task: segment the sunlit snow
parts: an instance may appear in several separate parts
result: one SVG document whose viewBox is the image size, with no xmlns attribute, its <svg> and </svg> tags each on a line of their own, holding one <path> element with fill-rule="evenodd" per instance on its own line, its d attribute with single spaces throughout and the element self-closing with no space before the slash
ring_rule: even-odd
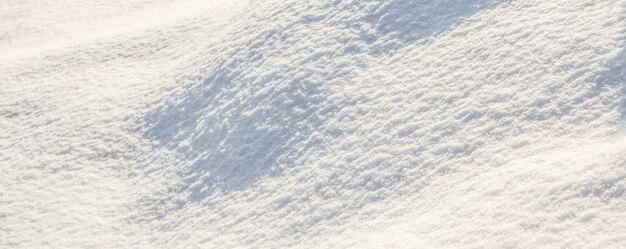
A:
<svg viewBox="0 0 626 249">
<path fill-rule="evenodd" d="M 626 0 L 383 0 L 378 1 L 212 0 L 49 0 L 0 0 L 0 248 L 626 248 Z"/>
</svg>

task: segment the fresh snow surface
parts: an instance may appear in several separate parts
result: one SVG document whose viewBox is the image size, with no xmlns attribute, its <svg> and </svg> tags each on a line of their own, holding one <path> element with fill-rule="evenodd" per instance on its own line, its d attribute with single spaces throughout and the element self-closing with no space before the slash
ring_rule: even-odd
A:
<svg viewBox="0 0 626 249">
<path fill-rule="evenodd" d="M 626 248 L 626 0 L 388 0 L 384 1 L 202 0 L 1 0 L 0 5 L 0 248 Z"/>
</svg>

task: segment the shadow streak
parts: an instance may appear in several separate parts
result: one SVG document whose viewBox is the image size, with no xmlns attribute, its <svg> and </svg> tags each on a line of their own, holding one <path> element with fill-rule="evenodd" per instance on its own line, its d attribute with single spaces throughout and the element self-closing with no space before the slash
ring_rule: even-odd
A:
<svg viewBox="0 0 626 249">
<path fill-rule="evenodd" d="M 618 55 L 615 59 L 611 61 L 609 69 L 605 72 L 598 76 L 595 87 L 598 91 L 605 91 L 605 89 L 609 88 L 616 92 L 618 100 L 617 106 L 611 106 L 608 108 L 616 108 L 619 110 L 620 120 L 620 124 L 622 128 L 626 128 L 626 48 L 624 48 Z"/>
<path fill-rule="evenodd" d="M 397 49 L 406 44 L 413 43 L 421 39 L 437 35 L 464 21 L 467 18 L 482 10 L 492 8 L 510 0 L 441 0 L 437 1 L 427 0 L 393 0 L 380 3 L 375 10 L 365 16 L 364 20 L 369 23 L 375 28 L 378 37 L 392 38 L 378 49 L 374 51 L 375 54 L 389 52 Z"/>
</svg>

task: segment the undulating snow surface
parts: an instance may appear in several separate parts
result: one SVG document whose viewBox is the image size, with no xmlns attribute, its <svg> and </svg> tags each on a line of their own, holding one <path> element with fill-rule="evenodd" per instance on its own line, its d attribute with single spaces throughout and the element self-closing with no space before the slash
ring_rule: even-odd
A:
<svg viewBox="0 0 626 249">
<path fill-rule="evenodd" d="M 185 1 L 127 0 L 5 0 L 0 2 L 0 248 L 547 248 L 626 248 L 626 0 L 505 0 L 267 1 L 191 0 Z"/>
</svg>

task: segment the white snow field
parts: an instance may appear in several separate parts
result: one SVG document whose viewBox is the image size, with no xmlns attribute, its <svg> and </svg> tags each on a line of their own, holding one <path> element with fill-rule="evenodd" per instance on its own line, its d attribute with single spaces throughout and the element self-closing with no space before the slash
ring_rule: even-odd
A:
<svg viewBox="0 0 626 249">
<path fill-rule="evenodd" d="M 626 248 L 626 0 L 439 0 L 331 1 L 257 0 L 1 0 L 0 5 L 0 248 Z"/>
</svg>

